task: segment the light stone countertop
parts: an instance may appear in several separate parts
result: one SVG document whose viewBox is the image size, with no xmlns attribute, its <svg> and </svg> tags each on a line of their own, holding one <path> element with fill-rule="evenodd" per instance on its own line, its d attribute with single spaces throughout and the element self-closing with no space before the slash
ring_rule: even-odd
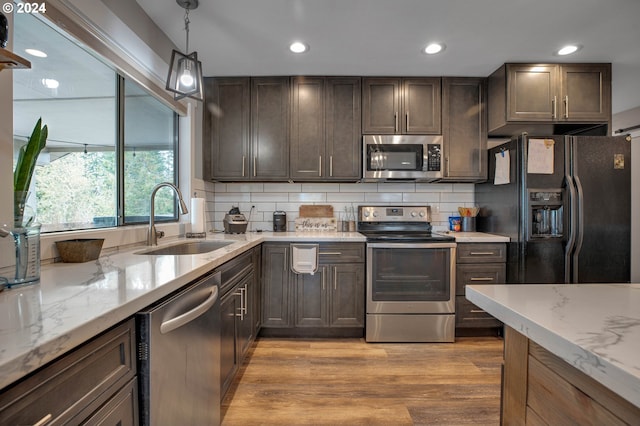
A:
<svg viewBox="0 0 640 426">
<path fill-rule="evenodd" d="M 40 283 L 0 291 L 0 389 L 8 385 L 93 337 L 253 247 L 265 241 L 284 242 L 365 242 L 367 238 L 356 232 L 251 232 L 246 234 L 209 234 L 207 240 L 230 240 L 235 242 L 221 249 L 204 254 L 175 256 L 167 255 L 136 255 L 149 248 L 142 245 L 102 256 L 98 260 L 79 264 L 57 263 L 42 266 Z M 195 240 L 162 239 L 160 246 Z"/>
<path fill-rule="evenodd" d="M 515 330 L 532 340 L 613 391 L 636 406 L 640 408 L 640 284 L 569 284 L 565 285 L 533 284 L 519 285 L 466 285 L 466 298 Z"/>
<path fill-rule="evenodd" d="M 457 243 L 492 243 L 509 242 L 511 238 L 507 237 L 498 235 L 479 232 L 451 232 L 449 231 L 443 234 L 454 236 Z"/>
</svg>

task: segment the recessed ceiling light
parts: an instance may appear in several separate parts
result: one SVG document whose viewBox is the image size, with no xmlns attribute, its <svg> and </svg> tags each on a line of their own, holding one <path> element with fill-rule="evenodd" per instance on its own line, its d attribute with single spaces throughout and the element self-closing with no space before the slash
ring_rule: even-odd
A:
<svg viewBox="0 0 640 426">
<path fill-rule="evenodd" d="M 440 43 L 431 43 L 424 48 L 424 53 L 429 54 L 436 54 L 444 50 L 445 46 L 444 44 Z"/>
<path fill-rule="evenodd" d="M 294 53 L 302 53 L 306 52 L 309 48 L 305 43 L 301 42 L 293 42 L 289 47 L 290 51 Z"/>
<path fill-rule="evenodd" d="M 59 81 L 54 79 L 44 78 L 41 81 L 42 84 L 46 87 L 50 89 L 55 89 L 59 87 Z"/>
<path fill-rule="evenodd" d="M 33 56 L 37 57 L 46 58 L 48 55 L 44 52 L 36 49 L 28 48 L 24 50 L 26 51 L 25 52 Z"/>
<path fill-rule="evenodd" d="M 576 52 L 580 49 L 580 45 L 566 45 L 559 50 L 558 49 L 557 54 L 562 56 L 571 54 Z"/>
</svg>

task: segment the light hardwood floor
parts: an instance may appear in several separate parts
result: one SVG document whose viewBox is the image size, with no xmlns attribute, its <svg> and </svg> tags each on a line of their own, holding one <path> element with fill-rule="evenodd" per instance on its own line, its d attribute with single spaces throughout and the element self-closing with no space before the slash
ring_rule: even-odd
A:
<svg viewBox="0 0 640 426">
<path fill-rule="evenodd" d="M 431 425 L 499 425 L 500 391 L 500 368 L 502 360 L 503 340 L 496 337 L 479 337 L 475 338 L 457 338 L 456 343 L 426 344 L 366 344 L 363 339 L 310 340 L 261 338 L 255 342 L 238 376 L 224 399 L 222 407 L 222 425 Z"/>
</svg>

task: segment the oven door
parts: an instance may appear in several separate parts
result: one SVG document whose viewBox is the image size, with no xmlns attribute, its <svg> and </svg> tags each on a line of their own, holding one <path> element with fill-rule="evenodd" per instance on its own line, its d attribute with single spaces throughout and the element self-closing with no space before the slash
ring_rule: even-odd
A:
<svg viewBox="0 0 640 426">
<path fill-rule="evenodd" d="M 455 243 L 367 243 L 367 314 L 431 314 L 455 312 Z"/>
</svg>

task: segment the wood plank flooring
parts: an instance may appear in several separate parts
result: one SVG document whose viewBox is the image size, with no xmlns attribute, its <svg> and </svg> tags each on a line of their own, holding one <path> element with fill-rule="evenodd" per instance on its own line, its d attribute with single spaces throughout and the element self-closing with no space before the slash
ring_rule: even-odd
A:
<svg viewBox="0 0 640 426">
<path fill-rule="evenodd" d="M 222 425 L 462 425 L 498 425 L 500 402 L 500 368 L 502 360 L 503 340 L 496 337 L 477 337 L 473 338 L 457 338 L 456 343 L 412 344 L 367 343 L 362 339 L 309 340 L 261 338 L 256 341 L 222 404 Z"/>
</svg>

